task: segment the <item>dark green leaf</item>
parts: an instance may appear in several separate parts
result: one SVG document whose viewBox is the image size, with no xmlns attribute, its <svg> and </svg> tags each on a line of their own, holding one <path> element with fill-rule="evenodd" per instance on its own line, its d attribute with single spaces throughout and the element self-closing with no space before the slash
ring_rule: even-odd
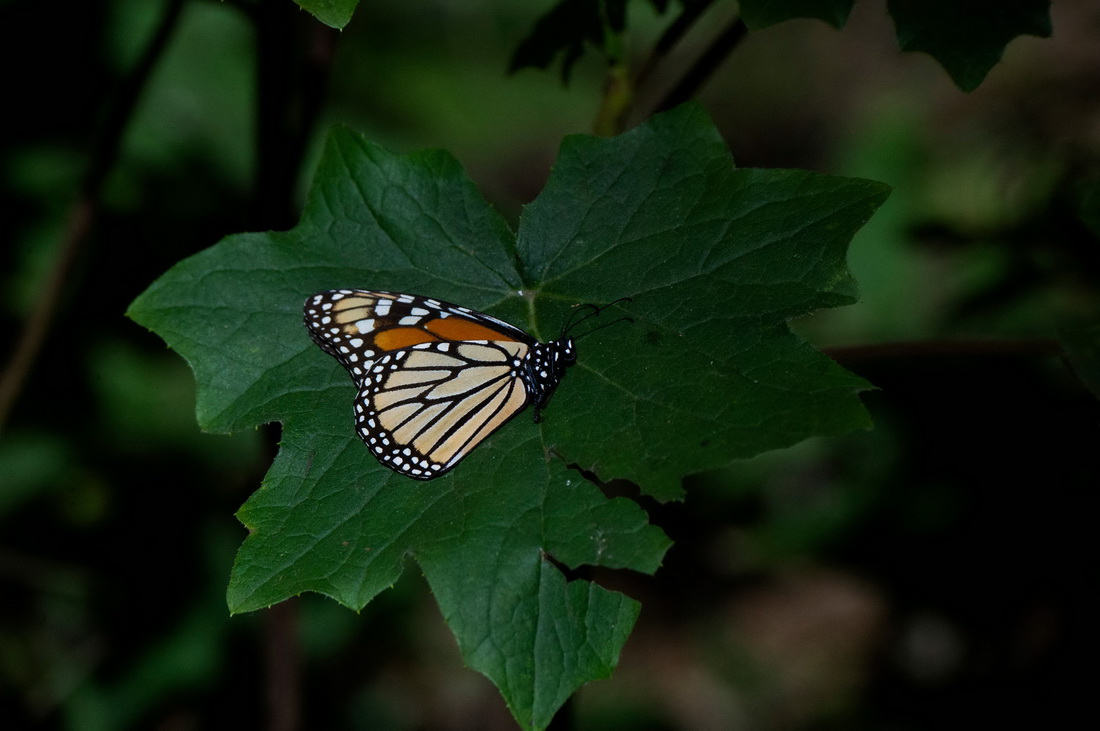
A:
<svg viewBox="0 0 1100 731">
<path fill-rule="evenodd" d="M 573 64 L 583 55 L 586 43 L 602 50 L 605 39 L 605 25 L 621 33 L 625 22 L 625 0 L 611 0 L 605 4 L 588 0 L 560 0 L 557 4 L 537 20 L 530 33 L 518 45 L 513 55 L 509 69 L 512 73 L 525 67 L 548 68 L 560 53 L 562 57 L 562 80 L 568 81 Z"/>
<path fill-rule="evenodd" d="M 815 309 L 854 302 L 855 288 L 843 262 L 847 242 L 887 195 L 881 184 L 794 171 L 735 170 L 718 133 L 702 112 L 692 105 L 659 117 L 616 139 L 567 138 L 546 189 L 522 216 L 518 236 L 487 206 L 451 155 L 437 151 L 396 156 L 341 128 L 330 135 L 301 223 L 291 232 L 236 235 L 172 268 L 131 306 L 131 317 L 156 331 L 192 364 L 199 385 L 198 414 L 204 428 L 227 432 L 278 419 L 284 436 L 268 478 L 238 513 L 251 532 L 238 555 L 228 593 L 233 612 L 260 608 L 304 591 L 318 591 L 357 610 L 398 578 L 408 557 L 419 563 L 469 664 L 494 680 L 521 725 L 542 727 L 577 685 L 609 674 L 639 608 L 634 601 L 585 581 L 567 582 L 553 563 L 655 571 L 669 542 L 632 501 L 607 498 L 568 464 L 578 465 L 604 478 L 627 477 L 661 499 L 678 498 L 682 476 L 818 434 L 838 433 L 868 425 L 855 392 L 867 386 L 789 333 L 785 321 Z M 380 466 L 352 432 L 352 382 L 336 362 L 313 345 L 301 323 L 303 301 L 312 293 L 340 286 L 410 291 L 458 302 L 521 324 L 543 340 L 554 337 L 575 304 L 635 297 L 623 310 L 633 318 L 581 337 L 578 357 L 537 428 L 525 413 L 477 448 L 455 471 L 430 482 L 416 482 Z"/>
<path fill-rule="evenodd" d="M 359 0 L 294 0 L 300 7 L 309 12 L 320 21 L 336 29 L 343 29 L 350 20 Z"/>
<path fill-rule="evenodd" d="M 796 18 L 815 18 L 820 19 L 837 28 L 843 27 L 851 12 L 855 0 L 741 0 L 740 6 L 743 19 L 750 29 L 759 30 L 784 21 Z"/>
<path fill-rule="evenodd" d="M 607 0 L 601 3 L 594 0 L 559 0 L 553 7 L 537 20 L 531 31 L 518 45 L 513 55 L 509 70 L 513 72 L 528 67 L 547 69 L 560 55 L 562 65 L 561 72 L 563 81 L 568 82 L 573 65 L 583 56 L 587 45 L 605 52 L 608 34 L 620 34 L 625 30 L 627 0 Z M 658 13 L 663 14 L 669 5 L 669 0 L 648 0 Z M 683 6 L 707 4 L 712 0 L 679 0 Z"/>
<path fill-rule="evenodd" d="M 554 300 L 586 301 L 632 295 L 635 326 L 601 331 L 599 351 L 582 341 L 585 360 L 563 391 L 589 419 L 554 419 L 547 427 L 569 448 L 565 458 L 606 477 L 627 477 L 661 499 L 679 498 L 681 476 L 823 433 L 834 434 L 869 425 L 854 393 L 866 385 L 790 334 L 785 321 L 821 307 L 854 303 L 856 288 L 843 263 L 847 242 L 887 195 L 885 186 L 867 181 L 835 178 L 802 171 L 735 170 L 722 140 L 694 106 L 651 122 L 610 142 L 586 137 L 570 138 L 561 150 L 551 181 L 522 217 L 518 245 L 527 276 Z"/>
<path fill-rule="evenodd" d="M 899 46 L 906 51 L 921 51 L 932 55 L 945 69 L 961 90 L 971 91 L 980 84 L 993 66 L 1001 60 L 1006 45 L 1018 35 L 1051 36 L 1049 0 L 889 0 L 888 9 L 896 23 Z"/>
</svg>

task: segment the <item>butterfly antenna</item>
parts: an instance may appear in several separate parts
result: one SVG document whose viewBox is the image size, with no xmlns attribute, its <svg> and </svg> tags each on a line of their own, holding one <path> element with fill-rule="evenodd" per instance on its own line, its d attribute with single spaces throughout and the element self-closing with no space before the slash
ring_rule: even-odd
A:
<svg viewBox="0 0 1100 731">
<path fill-rule="evenodd" d="M 565 337 L 567 333 L 586 320 L 599 315 L 605 310 L 621 302 L 633 302 L 631 297 L 621 297 L 602 306 L 591 304 L 580 305 L 573 313 L 562 329 L 561 337 Z M 580 334 L 576 338 L 582 337 L 616 323 L 623 321 L 634 322 L 633 318 L 624 316 Z M 575 316 L 582 311 L 586 312 L 579 317 Z"/>
<path fill-rule="evenodd" d="M 577 305 L 563 325 L 561 332 L 561 337 L 565 337 L 569 331 L 585 320 L 599 313 L 599 308 L 593 304 L 584 304 L 582 305 Z M 585 313 L 579 317 L 576 316 L 581 313 Z"/>
</svg>

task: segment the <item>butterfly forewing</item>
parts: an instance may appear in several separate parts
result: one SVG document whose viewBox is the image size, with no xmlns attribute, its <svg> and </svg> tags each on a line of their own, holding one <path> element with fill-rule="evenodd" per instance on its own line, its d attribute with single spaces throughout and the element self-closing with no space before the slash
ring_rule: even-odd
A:
<svg viewBox="0 0 1100 731">
<path fill-rule="evenodd" d="M 540 344 L 521 330 L 489 315 L 443 301 L 409 294 L 345 289 L 310 296 L 305 305 L 305 322 L 312 338 L 348 370 L 359 389 L 354 405 L 357 434 L 384 465 L 416 479 L 431 479 L 448 471 L 476 446 L 533 401 L 541 406 L 557 383 L 565 366 L 548 375 L 543 367 L 533 368 L 532 353 L 562 348 L 572 362 L 572 342 Z"/>
</svg>

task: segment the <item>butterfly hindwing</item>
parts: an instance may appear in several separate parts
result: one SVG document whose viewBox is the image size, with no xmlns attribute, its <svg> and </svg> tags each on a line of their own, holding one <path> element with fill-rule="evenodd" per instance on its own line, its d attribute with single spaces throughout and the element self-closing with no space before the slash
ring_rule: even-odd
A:
<svg viewBox="0 0 1100 731">
<path fill-rule="evenodd" d="M 378 375 L 362 384 L 355 402 L 357 430 L 361 438 L 384 464 L 414 477 L 433 477 L 451 468 L 476 445 L 526 406 L 528 399 L 522 380 L 515 371 L 523 364 L 519 355 L 527 346 L 514 342 L 501 344 L 447 343 L 414 346 L 382 357 L 375 367 Z"/>
<path fill-rule="evenodd" d="M 533 401 L 541 407 L 572 358 L 572 345 L 540 344 L 521 330 L 492 316 L 439 300 L 401 293 L 346 289 L 320 293 L 306 300 L 305 322 L 312 338 L 347 369 L 359 389 L 354 404 L 357 433 L 380 461 L 395 471 L 419 479 L 432 479 L 451 469 L 473 448 Z M 545 361 L 564 346 L 568 359 L 547 373 Z"/>
</svg>

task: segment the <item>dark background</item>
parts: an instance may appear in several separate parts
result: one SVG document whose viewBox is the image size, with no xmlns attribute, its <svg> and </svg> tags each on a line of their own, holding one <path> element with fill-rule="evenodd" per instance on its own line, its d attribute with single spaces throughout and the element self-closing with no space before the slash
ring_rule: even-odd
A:
<svg viewBox="0 0 1100 731">
<path fill-rule="evenodd" d="M 123 314 L 129 302 L 173 263 L 234 232 L 292 226 L 326 126 L 344 123 L 394 150 L 446 147 L 458 157 L 490 201 L 513 220 L 542 187 L 563 134 L 590 131 L 599 107 L 603 69 L 598 53 L 583 57 L 565 88 L 556 70 L 507 73 L 510 54 L 548 3 L 364 2 L 343 33 L 328 32 L 290 3 L 183 2 L 164 51 L 126 113 L 128 89 L 170 1 L 102 0 L 66 4 L 0 1 L 0 59 L 6 72 L 0 183 L 0 356 L 7 365 L 29 320 L 53 308 L 52 322 L 0 436 L 0 727 L 80 729 L 294 728 L 447 729 L 509 728 L 514 725 L 492 685 L 463 664 L 416 567 L 358 615 L 313 594 L 265 612 L 229 618 L 223 594 L 235 551 L 246 533 L 232 514 L 259 483 L 273 452 L 277 428 L 230 436 L 202 435 L 193 421 L 194 386 L 186 364 Z M 685 504 L 642 503 L 676 542 L 656 578 L 602 572 L 597 578 L 644 602 L 614 679 L 585 686 L 558 717 L 563 728 L 700 729 L 914 729 L 1014 725 L 1056 726 L 1089 711 L 1085 683 L 1095 630 L 1084 594 L 1096 578 L 1086 500 L 1097 488 L 1100 408 L 1059 356 L 1056 332 L 1097 318 L 1098 240 L 1081 219 L 1100 156 L 1100 9 L 1088 0 L 1055 1 L 1053 38 L 1017 38 L 980 88 L 964 95 L 929 56 L 899 53 L 883 2 L 861 0 L 844 31 L 805 19 L 749 34 L 698 94 L 741 166 L 797 167 L 887 181 L 895 193 L 852 244 L 851 265 L 865 293 L 859 305 L 806 318 L 792 326 L 879 388 L 864 395 L 876 430 L 802 445 L 689 479 Z M 646 116 L 726 20 L 728 8 L 703 22 L 642 88 L 632 123 Z M 666 22 L 640 4 L 631 10 L 627 52 L 639 65 Z M 69 233 L 79 210 L 91 211 L 83 238 Z"/>
</svg>

